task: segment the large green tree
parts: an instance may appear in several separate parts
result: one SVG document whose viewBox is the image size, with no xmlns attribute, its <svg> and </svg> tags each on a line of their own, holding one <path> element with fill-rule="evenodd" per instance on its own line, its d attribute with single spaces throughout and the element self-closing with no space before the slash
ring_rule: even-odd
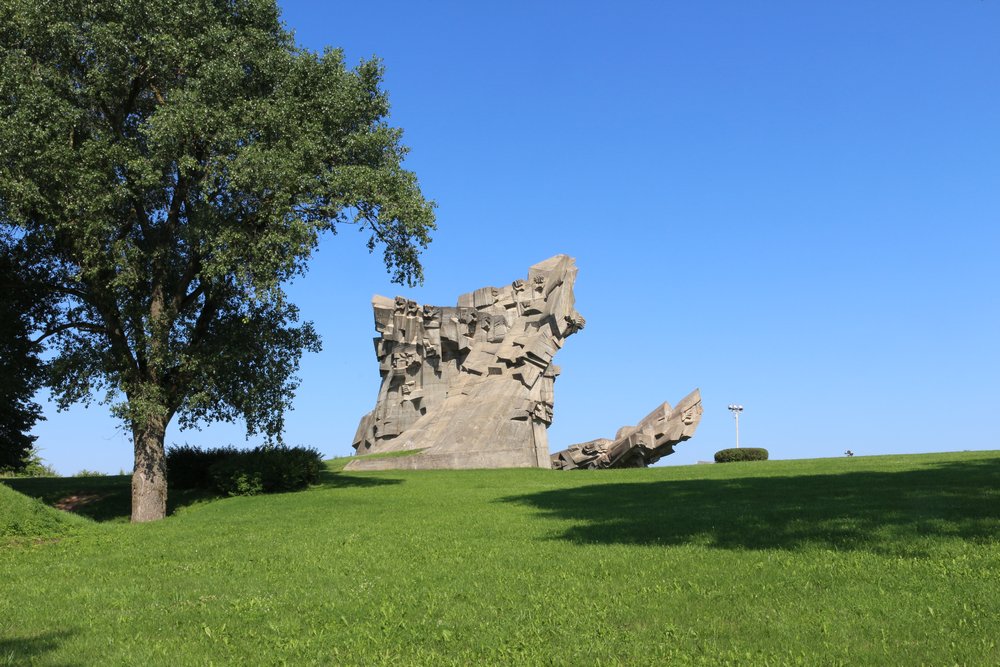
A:
<svg viewBox="0 0 1000 667">
<path fill-rule="evenodd" d="M 379 62 L 369 59 L 350 70 L 337 49 L 318 54 L 296 47 L 273 0 L 0 0 L 0 224 L 11 230 L 22 254 L 45 271 L 45 285 L 60 296 L 60 307 L 39 335 L 52 348 L 51 385 L 61 406 L 94 398 L 109 401 L 134 436 L 135 464 L 132 487 L 132 521 L 161 519 L 166 510 L 165 429 L 176 416 L 183 428 L 211 420 L 245 420 L 248 432 L 280 438 L 283 413 L 297 384 L 295 374 L 302 351 L 318 349 L 318 337 L 285 296 L 281 285 L 302 271 L 322 232 L 350 222 L 367 230 L 369 251 L 380 247 L 395 281 L 412 283 L 422 278 L 419 255 L 433 226 L 433 205 L 423 198 L 414 174 L 402 168 L 401 131 L 387 125 L 388 103 Z"/>
</svg>

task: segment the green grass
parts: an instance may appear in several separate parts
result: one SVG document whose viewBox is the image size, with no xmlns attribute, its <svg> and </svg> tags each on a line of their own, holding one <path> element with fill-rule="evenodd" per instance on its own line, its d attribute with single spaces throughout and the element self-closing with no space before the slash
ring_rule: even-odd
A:
<svg viewBox="0 0 1000 667">
<path fill-rule="evenodd" d="M 118 476 L 74 477 L 62 478 L 52 477 L 0 479 L 0 485 L 4 484 L 23 494 L 39 500 L 49 505 L 70 511 L 74 514 L 98 521 L 128 522 L 131 510 L 131 476 Z M 174 514 L 181 507 L 212 498 L 212 494 L 197 490 L 171 490 L 168 496 L 168 513 Z"/>
<path fill-rule="evenodd" d="M 0 483 L 0 544 L 18 543 L 25 539 L 36 540 L 49 540 L 71 534 L 87 523 L 78 517 L 55 509 L 34 498 L 27 497 L 16 492 Z"/>
<path fill-rule="evenodd" d="M 640 470 L 563 472 L 541 470 L 329 472 L 321 485 L 306 492 L 181 504 L 166 521 L 144 525 L 90 521 L 51 540 L 16 540 L 0 548 L 0 664 L 86 665 L 375 664 L 471 664 L 1000 665 L 1000 451 L 950 454 L 739 463 Z M 59 495 L 12 480 L 25 493 Z M 112 484 L 116 478 L 98 478 L 73 484 Z"/>
</svg>

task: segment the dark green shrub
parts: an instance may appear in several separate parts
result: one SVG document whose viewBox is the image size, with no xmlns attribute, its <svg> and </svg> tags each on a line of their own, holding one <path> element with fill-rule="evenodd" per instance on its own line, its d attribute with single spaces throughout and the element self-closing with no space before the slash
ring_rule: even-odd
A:
<svg viewBox="0 0 1000 667">
<path fill-rule="evenodd" d="M 240 450 L 230 446 L 206 449 L 186 444 L 182 446 L 174 445 L 168 448 L 166 455 L 168 474 L 168 483 L 173 487 L 181 489 L 204 489 L 209 490 L 213 488 L 213 481 L 209 471 L 211 466 L 227 458 L 239 454 Z"/>
<path fill-rule="evenodd" d="M 263 475 L 256 463 L 251 461 L 249 456 L 242 453 L 221 460 L 212 465 L 209 471 L 212 482 L 212 489 L 221 493 L 232 496 L 241 495 L 257 495 L 264 492 Z"/>
<path fill-rule="evenodd" d="M 211 465 L 208 471 L 214 490 L 229 495 L 251 495 L 299 490 L 317 482 L 322 468 L 322 456 L 318 450 L 300 447 L 259 447 L 252 450 L 235 452 Z"/>
<path fill-rule="evenodd" d="M 760 448 L 731 448 L 721 450 L 715 453 L 715 459 L 716 463 L 747 461 L 768 460 L 768 453 L 766 449 Z"/>
<path fill-rule="evenodd" d="M 301 447 L 259 447 L 249 450 L 241 450 L 231 446 L 206 449 L 189 445 L 169 447 L 167 454 L 168 480 L 172 487 L 187 489 L 202 489 L 219 492 L 228 495 L 251 495 L 299 490 L 317 482 L 323 466 L 321 453 L 314 449 Z"/>
</svg>

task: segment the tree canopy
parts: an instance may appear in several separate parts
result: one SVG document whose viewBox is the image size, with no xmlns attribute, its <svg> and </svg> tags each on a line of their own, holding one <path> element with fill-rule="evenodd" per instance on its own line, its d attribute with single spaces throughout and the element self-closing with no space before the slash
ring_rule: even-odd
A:
<svg viewBox="0 0 1000 667">
<path fill-rule="evenodd" d="M 380 63 L 372 58 L 348 69 L 339 49 L 316 53 L 299 48 L 282 24 L 274 0 L 0 0 L 0 225 L 12 233 L 20 253 L 45 271 L 41 282 L 60 300 L 39 336 L 55 352 L 48 376 L 60 406 L 95 398 L 108 401 L 134 435 L 136 460 L 133 488 L 133 520 L 157 519 L 165 513 L 164 431 L 175 415 L 184 427 L 214 420 L 245 420 L 248 431 L 279 439 L 302 351 L 319 349 L 319 337 L 286 298 L 282 285 L 304 271 L 322 233 L 350 223 L 367 230 L 369 251 L 379 248 L 394 281 L 412 283 L 423 278 L 418 256 L 434 226 L 433 205 L 422 196 L 415 175 L 401 166 L 406 154 L 399 129 L 390 126 Z"/>
</svg>

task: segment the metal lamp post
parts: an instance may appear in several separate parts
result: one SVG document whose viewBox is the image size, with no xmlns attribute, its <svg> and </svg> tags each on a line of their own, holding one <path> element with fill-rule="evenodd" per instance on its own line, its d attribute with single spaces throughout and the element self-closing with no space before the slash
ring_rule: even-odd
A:
<svg viewBox="0 0 1000 667">
<path fill-rule="evenodd" d="M 736 429 L 736 448 L 740 448 L 739 441 L 739 418 L 740 414 L 744 409 L 743 405 L 734 404 L 729 404 L 728 409 L 734 414 Z"/>
</svg>

